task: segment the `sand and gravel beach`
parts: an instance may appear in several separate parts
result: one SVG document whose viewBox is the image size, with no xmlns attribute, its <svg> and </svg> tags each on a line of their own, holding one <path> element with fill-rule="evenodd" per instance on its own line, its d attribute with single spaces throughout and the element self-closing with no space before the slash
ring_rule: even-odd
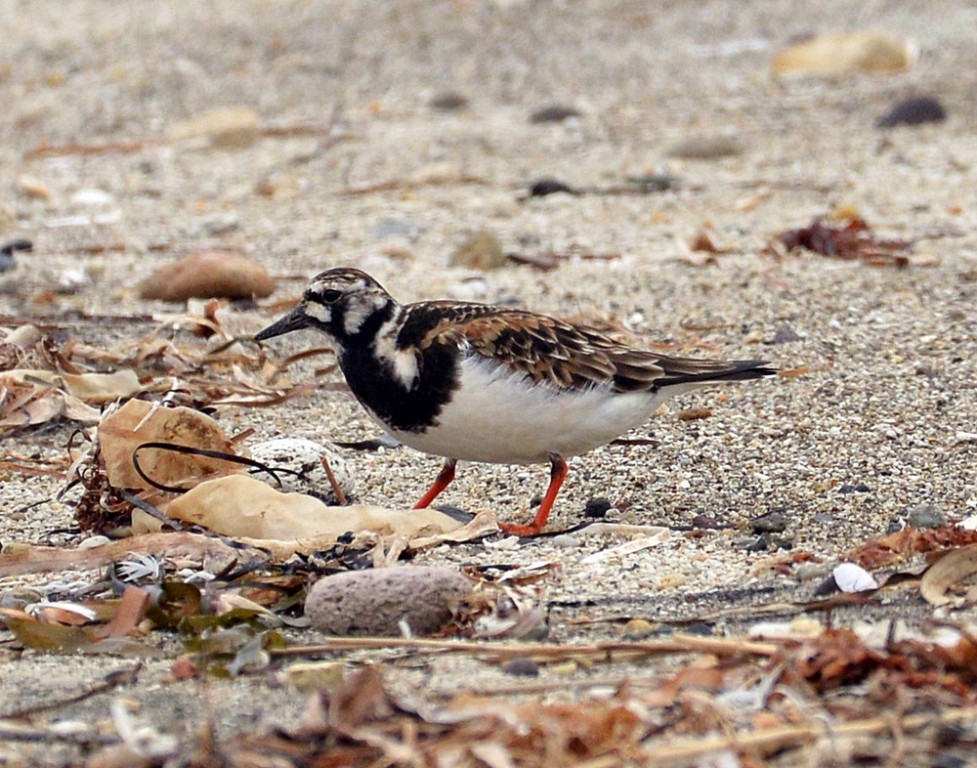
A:
<svg viewBox="0 0 977 768">
<path fill-rule="evenodd" d="M 619 541 L 585 532 L 509 546 L 491 542 L 426 550 L 413 561 L 425 565 L 562 564 L 537 587 L 551 642 L 588 643 L 621 636 L 617 619 L 696 620 L 722 609 L 744 608 L 710 625 L 713 634 L 742 633 L 754 620 L 748 606 L 804 600 L 853 548 L 904 524 L 912 513 L 952 523 L 977 515 L 977 57 L 973 42 L 977 10 L 972 2 L 724 2 L 260 2 L 133 4 L 11 2 L 0 2 L 6 44 L 0 55 L 0 168 L 0 241 L 27 238 L 34 243 L 0 279 L 2 327 L 34 322 L 100 348 L 145 335 L 159 318 L 183 308 L 140 299 L 135 285 L 163 264 L 204 248 L 234 249 L 263 264 L 278 283 L 272 298 L 228 308 L 223 321 L 238 335 L 252 334 L 273 320 L 319 270 L 345 264 L 368 270 L 401 301 L 447 298 L 503 303 L 598 323 L 687 356 L 768 359 L 788 374 L 673 400 L 627 440 L 575 458 L 550 523 L 555 531 L 580 523 L 590 499 L 608 499 L 621 523 L 671 527 L 664 544 L 592 568 L 582 562 Z M 221 740 L 295 721 L 306 702 L 269 673 L 226 680 L 172 682 L 166 657 L 145 659 L 138 684 L 122 689 L 160 729 L 190 741 L 209 712 Z M 22 651 L 0 630 L 0 719 L 82 690 L 133 660 Z M 806 36 L 839 31 L 880 31 L 911 42 L 919 54 L 906 72 L 774 77 L 773 55 Z M 225 431 L 354 442 L 380 434 L 348 393 L 324 390 L 265 409 L 217 408 Z M 0 541 L 74 545 L 72 494 L 56 501 L 58 478 L 4 470 L 0 504 Z M 771 247 L 782 232 L 845 213 L 864 218 L 878 238 L 908 243 L 908 263 L 898 268 Z M 547 467 L 464 466 L 443 501 L 467 511 L 491 509 L 503 520 L 524 522 L 547 481 Z M 350 453 L 361 501 L 410 507 L 438 470 L 437 458 L 388 449 Z M 446 691 L 504 686 L 512 676 L 470 657 L 445 655 L 391 668 L 385 679 L 393 689 Z M 5 462 L 63 458 L 74 425 L 63 421 L 4 434 Z M 93 746 L 8 740 L 0 732 L 0 765 L 81 765 Z M 119 690 L 29 717 L 32 728 L 77 721 L 111 737 L 110 700 Z M 933 612 L 918 596 L 904 595 L 835 613 L 841 625 L 899 617 L 925 623 Z M 179 137 L 179 129 L 217 107 L 238 109 L 256 122 L 231 141 Z M 935 97 L 947 111 L 942 122 L 882 129 L 875 122 L 902 98 Z M 485 230 L 510 257 L 493 269 L 451 265 L 461 245 Z M 0 597 L 44 585 L 48 576 L 0 580 Z M 270 345 L 281 357 L 312 345 L 315 339 L 295 333 Z M 531 184 L 549 177 L 578 192 L 529 197 Z M 813 556 L 801 574 L 774 567 L 791 550 Z M 574 110 L 569 120 L 534 122 L 533 113 L 556 105 Z M 293 380 L 312 379 L 323 357 L 290 368 Z M 754 519 L 774 513 L 779 519 L 762 546 Z M 342 658 L 352 665 L 384 658 L 359 651 Z M 582 668 L 566 673 L 569 686 L 591 673 Z M 312 644 L 316 633 L 305 629 L 289 639 Z"/>
</svg>

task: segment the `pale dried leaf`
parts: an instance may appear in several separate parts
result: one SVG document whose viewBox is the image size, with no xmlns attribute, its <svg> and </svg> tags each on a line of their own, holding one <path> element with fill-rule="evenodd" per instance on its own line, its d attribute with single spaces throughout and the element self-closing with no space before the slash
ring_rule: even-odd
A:
<svg viewBox="0 0 977 768">
<path fill-rule="evenodd" d="M 125 369 L 110 373 L 62 374 L 62 378 L 69 394 L 87 403 L 102 404 L 133 396 L 141 389 L 140 382 L 134 371 L 130 369 Z"/>
<path fill-rule="evenodd" d="M 231 475 L 202 483 L 169 504 L 165 511 L 175 519 L 199 525 L 227 536 L 300 543 L 305 539 L 331 537 L 333 541 L 347 532 L 374 531 L 390 537 L 402 536 L 409 539 L 443 533 L 463 527 L 458 521 L 435 510 L 398 510 L 369 505 L 356 505 L 331 507 L 314 497 L 298 493 L 282 493 L 263 482 L 247 475 Z"/>
<path fill-rule="evenodd" d="M 956 599 L 947 594 L 953 585 L 958 585 L 977 572 L 977 546 L 968 546 L 952 550 L 934 563 L 923 576 L 920 586 L 920 591 L 924 599 L 933 606 L 953 604 L 957 607 L 966 601 L 966 598 Z"/>
</svg>

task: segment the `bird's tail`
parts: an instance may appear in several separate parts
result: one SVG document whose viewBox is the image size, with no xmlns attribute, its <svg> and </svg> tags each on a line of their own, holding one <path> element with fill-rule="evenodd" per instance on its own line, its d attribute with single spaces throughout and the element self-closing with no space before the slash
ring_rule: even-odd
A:
<svg viewBox="0 0 977 768">
<path fill-rule="evenodd" d="M 762 378 L 776 374 L 778 369 L 761 360 L 740 360 L 722 361 L 660 356 L 657 362 L 665 374 L 654 382 L 656 388 L 675 386 L 744 381 Z"/>
</svg>

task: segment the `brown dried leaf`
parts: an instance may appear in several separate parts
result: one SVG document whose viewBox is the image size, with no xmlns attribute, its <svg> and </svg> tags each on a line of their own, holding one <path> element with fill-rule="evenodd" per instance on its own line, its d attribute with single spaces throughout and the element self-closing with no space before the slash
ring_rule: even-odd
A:
<svg viewBox="0 0 977 768">
<path fill-rule="evenodd" d="M 941 550 L 977 544 L 977 531 L 971 531 L 955 526 L 947 526 L 942 528 L 923 530 L 909 528 L 869 541 L 852 551 L 848 559 L 861 565 L 870 571 L 910 560 L 913 556 Z"/>
<path fill-rule="evenodd" d="M 109 483 L 112 487 L 149 490 L 153 487 L 139 475 L 133 462 L 133 454 L 140 445 L 149 442 L 162 442 L 235 455 L 234 445 L 213 419 L 199 412 L 185 407 L 167 408 L 136 400 L 132 400 L 103 419 L 98 428 L 98 439 Z M 157 483 L 169 486 L 177 485 L 192 478 L 198 481 L 208 476 L 239 471 L 240 465 L 219 459 L 189 454 L 147 449 L 139 452 L 140 468 Z"/>
<path fill-rule="evenodd" d="M 855 633 L 847 629 L 828 629 L 811 641 L 803 644 L 792 659 L 792 665 L 796 672 L 813 684 L 820 693 L 841 686 L 859 682 L 883 662 L 884 656 L 868 648 Z"/>
<path fill-rule="evenodd" d="M 126 588 L 118 605 L 116 613 L 109 623 L 99 628 L 95 633 L 98 638 L 117 637 L 125 637 L 135 629 L 145 616 L 151 601 L 150 593 L 138 587 L 130 585 Z"/>
<path fill-rule="evenodd" d="M 380 675 L 374 667 L 366 666 L 350 675 L 338 689 L 329 697 L 328 720 L 332 728 L 344 735 L 353 736 L 360 727 L 368 723 L 390 717 L 395 712 L 395 707 L 385 689 Z"/>
</svg>

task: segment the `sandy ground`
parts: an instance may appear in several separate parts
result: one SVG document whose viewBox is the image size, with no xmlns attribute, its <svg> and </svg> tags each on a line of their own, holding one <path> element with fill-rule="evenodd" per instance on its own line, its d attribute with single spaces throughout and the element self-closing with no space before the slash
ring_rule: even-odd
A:
<svg viewBox="0 0 977 768">
<path fill-rule="evenodd" d="M 786 541 L 831 563 L 922 503 L 957 521 L 977 512 L 976 444 L 957 441 L 958 433 L 977 431 L 977 191 L 975 7 L 969 2 L 868 2 L 403 2 L 32 3 L 3 0 L 0 18 L 8 42 L 0 56 L 0 169 L 0 240 L 28 236 L 36 245 L 3 280 L 0 313 L 67 326 L 92 345 L 142 335 L 147 323 L 78 320 L 78 312 L 129 317 L 173 310 L 137 299 L 134 283 L 182 252 L 210 245 L 243 249 L 281 279 L 275 300 L 298 296 L 306 278 L 331 265 L 352 264 L 369 270 L 402 300 L 442 297 L 511 302 L 540 311 L 620 322 L 649 341 L 671 341 L 693 355 L 760 357 L 807 373 L 684 398 L 631 436 L 653 438 L 650 445 L 613 445 L 574 460 L 552 524 L 555 529 L 578 522 L 587 499 L 604 496 L 623 508 L 626 522 L 685 526 L 702 514 L 732 527 L 692 539 L 677 533 L 665 544 L 595 572 L 578 561 L 612 542 L 585 536 L 562 550 L 545 541 L 507 550 L 476 546 L 424 553 L 421 562 L 516 563 L 558 558 L 564 568 L 544 585 L 540 600 L 550 611 L 552 640 L 589 640 L 613 635 L 616 617 L 695 618 L 715 607 L 808 597 L 814 585 L 770 573 L 766 553 L 748 553 L 751 518 L 777 509 L 787 515 Z M 191 735 L 206 710 L 216 715 L 220 736 L 294 718 L 303 699 L 259 676 L 215 684 L 206 698 L 197 683 L 167 683 L 168 661 L 151 662 L 124 695 L 140 701 L 162 729 Z M 916 40 L 920 61 L 906 74 L 777 80 L 769 75 L 772 54 L 802 34 L 875 29 Z M 843 206 L 859 211 L 883 237 L 910 240 L 921 265 L 897 271 L 803 254 L 778 261 L 762 251 L 777 233 Z M 19 653 L 0 634 L 0 717 L 79 689 L 132 662 Z M 326 393 L 268 411 L 222 411 L 226 430 L 354 440 L 378 434 L 350 397 Z M 546 480 L 545 468 L 470 466 L 444 498 L 465 509 L 493 508 L 505 519 L 522 519 Z M 6 474 L 0 503 L 0 542 L 37 541 L 72 522 L 71 505 L 49 501 L 58 486 L 43 479 Z M 354 455 L 363 500 L 392 505 L 412 504 L 436 471 L 438 461 L 406 451 Z M 214 106 L 253 109 L 266 135 L 237 149 L 166 141 L 167 129 Z M 447 266 L 451 252 L 472 233 L 486 227 L 509 252 L 571 254 L 552 272 L 514 264 L 487 273 Z M 438 659 L 398 674 L 395 684 L 446 690 L 483 687 L 504 679 L 500 671 L 467 659 Z M 676 189 L 648 195 L 562 194 L 519 202 L 520 193 L 535 179 L 551 175 L 579 188 L 607 188 L 647 173 L 676 177 Z M 946 123 L 881 132 L 873 122 L 900 98 L 922 92 L 940 98 L 949 115 Z M 0 742 L 0 765 L 60 765 L 80 758 L 75 748 Z M 6 437 L 6 454 L 61 456 L 72 428 L 66 425 Z M 671 157 L 667 148 L 687 137 L 731 137 L 740 149 L 729 157 L 695 160 Z M 75 719 L 106 725 L 109 695 L 33 719 L 39 724 Z M 703 266 L 690 263 L 683 242 L 703 228 L 728 253 Z M 578 108 L 581 117 L 559 124 L 530 124 L 533 110 L 556 103 Z M 40 146 L 114 144 L 119 151 L 31 155 Z M 274 313 L 251 308 L 230 317 L 242 333 L 259 329 Z M 35 300 L 80 265 L 87 277 L 75 291 Z M 468 107 L 450 114 L 430 108 L 431 98 L 448 91 L 465 95 Z M 708 420 L 681 422 L 680 409 L 711 407 Z M 295 352 L 312 340 L 289 336 L 274 349 Z M 921 605 L 897 604 L 889 613 L 926 614 Z M 770 344 L 783 327 L 800 340 Z"/>
</svg>

